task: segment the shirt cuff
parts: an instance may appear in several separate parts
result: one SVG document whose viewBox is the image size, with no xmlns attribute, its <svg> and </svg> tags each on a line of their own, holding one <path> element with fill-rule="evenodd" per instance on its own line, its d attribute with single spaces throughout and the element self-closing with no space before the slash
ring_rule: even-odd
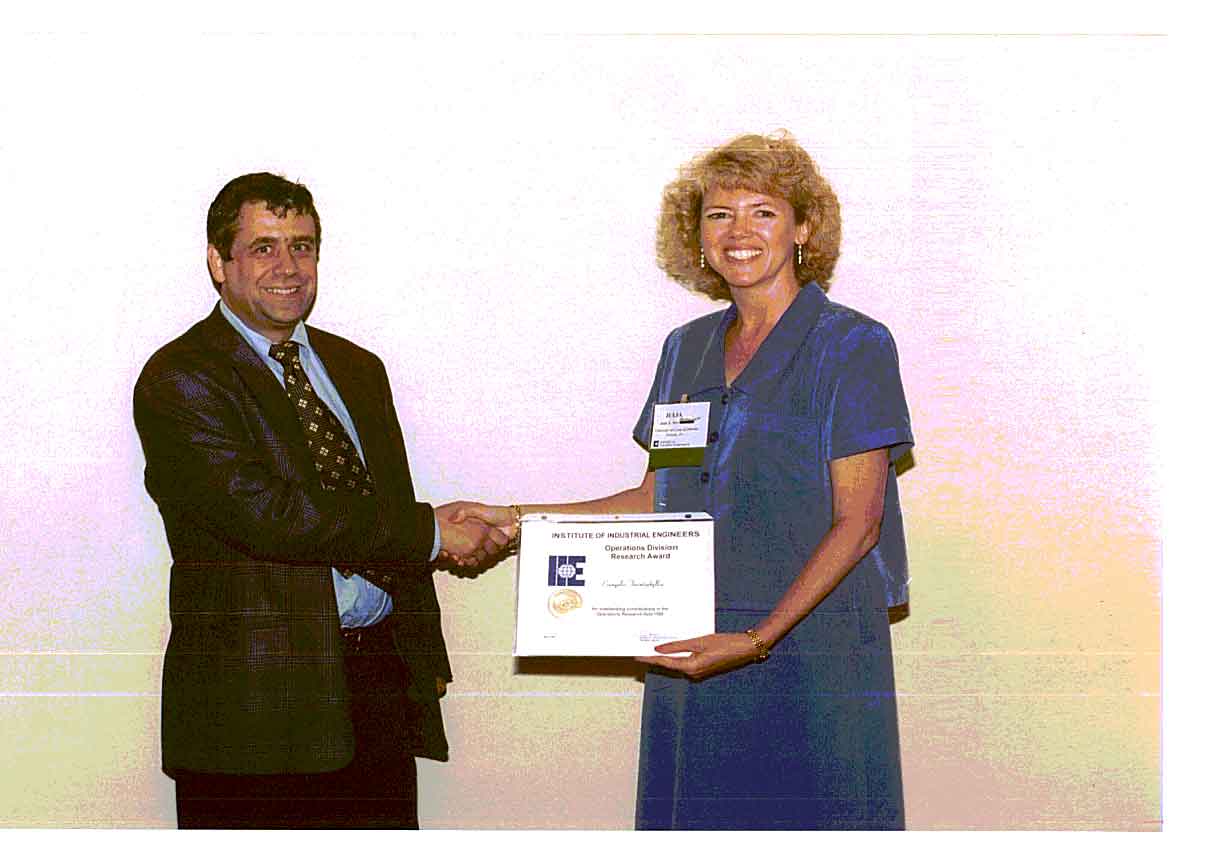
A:
<svg viewBox="0 0 1232 864">
<path fill-rule="evenodd" d="M 434 562 L 439 554 L 441 547 L 441 533 L 439 523 L 436 516 L 435 509 L 433 509 L 434 531 L 434 545 L 429 559 L 429 563 Z"/>
</svg>

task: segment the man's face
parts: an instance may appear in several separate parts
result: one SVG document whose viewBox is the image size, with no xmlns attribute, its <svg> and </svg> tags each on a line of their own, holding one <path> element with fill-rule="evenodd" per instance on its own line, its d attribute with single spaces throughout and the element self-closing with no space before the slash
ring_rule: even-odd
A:
<svg viewBox="0 0 1232 864">
<path fill-rule="evenodd" d="M 318 255 L 314 222 L 310 215 L 289 210 L 281 217 L 269 210 L 264 202 L 248 202 L 241 207 L 237 221 L 238 229 L 230 250 L 231 260 L 224 260 L 221 251 L 210 246 L 207 252 L 210 271 L 215 281 L 221 283 L 221 294 L 228 307 L 250 327 L 275 342 L 287 339 L 297 323 L 306 316 L 315 299 Z"/>
</svg>

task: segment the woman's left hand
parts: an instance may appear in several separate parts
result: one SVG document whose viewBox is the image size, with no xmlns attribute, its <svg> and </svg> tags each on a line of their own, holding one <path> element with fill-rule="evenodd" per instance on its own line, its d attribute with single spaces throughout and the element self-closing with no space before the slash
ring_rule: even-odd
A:
<svg viewBox="0 0 1232 864">
<path fill-rule="evenodd" d="M 699 679 L 742 666 L 757 660 L 760 651 L 751 638 L 745 633 L 724 632 L 656 645 L 655 650 L 661 654 L 691 652 L 689 657 L 648 656 L 635 658 L 640 662 L 683 673 L 694 679 Z"/>
</svg>

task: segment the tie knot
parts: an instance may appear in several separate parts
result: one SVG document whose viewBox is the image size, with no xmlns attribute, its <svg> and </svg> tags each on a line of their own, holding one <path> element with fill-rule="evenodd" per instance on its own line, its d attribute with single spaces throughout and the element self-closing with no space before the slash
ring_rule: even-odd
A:
<svg viewBox="0 0 1232 864">
<path fill-rule="evenodd" d="M 295 364 L 298 359 L 299 347 L 297 343 L 291 340 L 272 344 L 269 350 L 270 356 L 285 367 Z"/>
</svg>

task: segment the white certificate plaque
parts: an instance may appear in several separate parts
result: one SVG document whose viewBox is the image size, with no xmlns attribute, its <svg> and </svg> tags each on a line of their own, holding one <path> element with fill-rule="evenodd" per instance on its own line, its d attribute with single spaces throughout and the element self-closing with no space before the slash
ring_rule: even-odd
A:
<svg viewBox="0 0 1232 864">
<path fill-rule="evenodd" d="M 656 644 L 715 632 L 713 519 L 706 513 L 659 513 L 612 516 L 585 516 L 558 514 L 530 514 L 522 518 L 518 568 L 514 656 L 603 656 L 626 657 L 652 655 Z"/>
</svg>

